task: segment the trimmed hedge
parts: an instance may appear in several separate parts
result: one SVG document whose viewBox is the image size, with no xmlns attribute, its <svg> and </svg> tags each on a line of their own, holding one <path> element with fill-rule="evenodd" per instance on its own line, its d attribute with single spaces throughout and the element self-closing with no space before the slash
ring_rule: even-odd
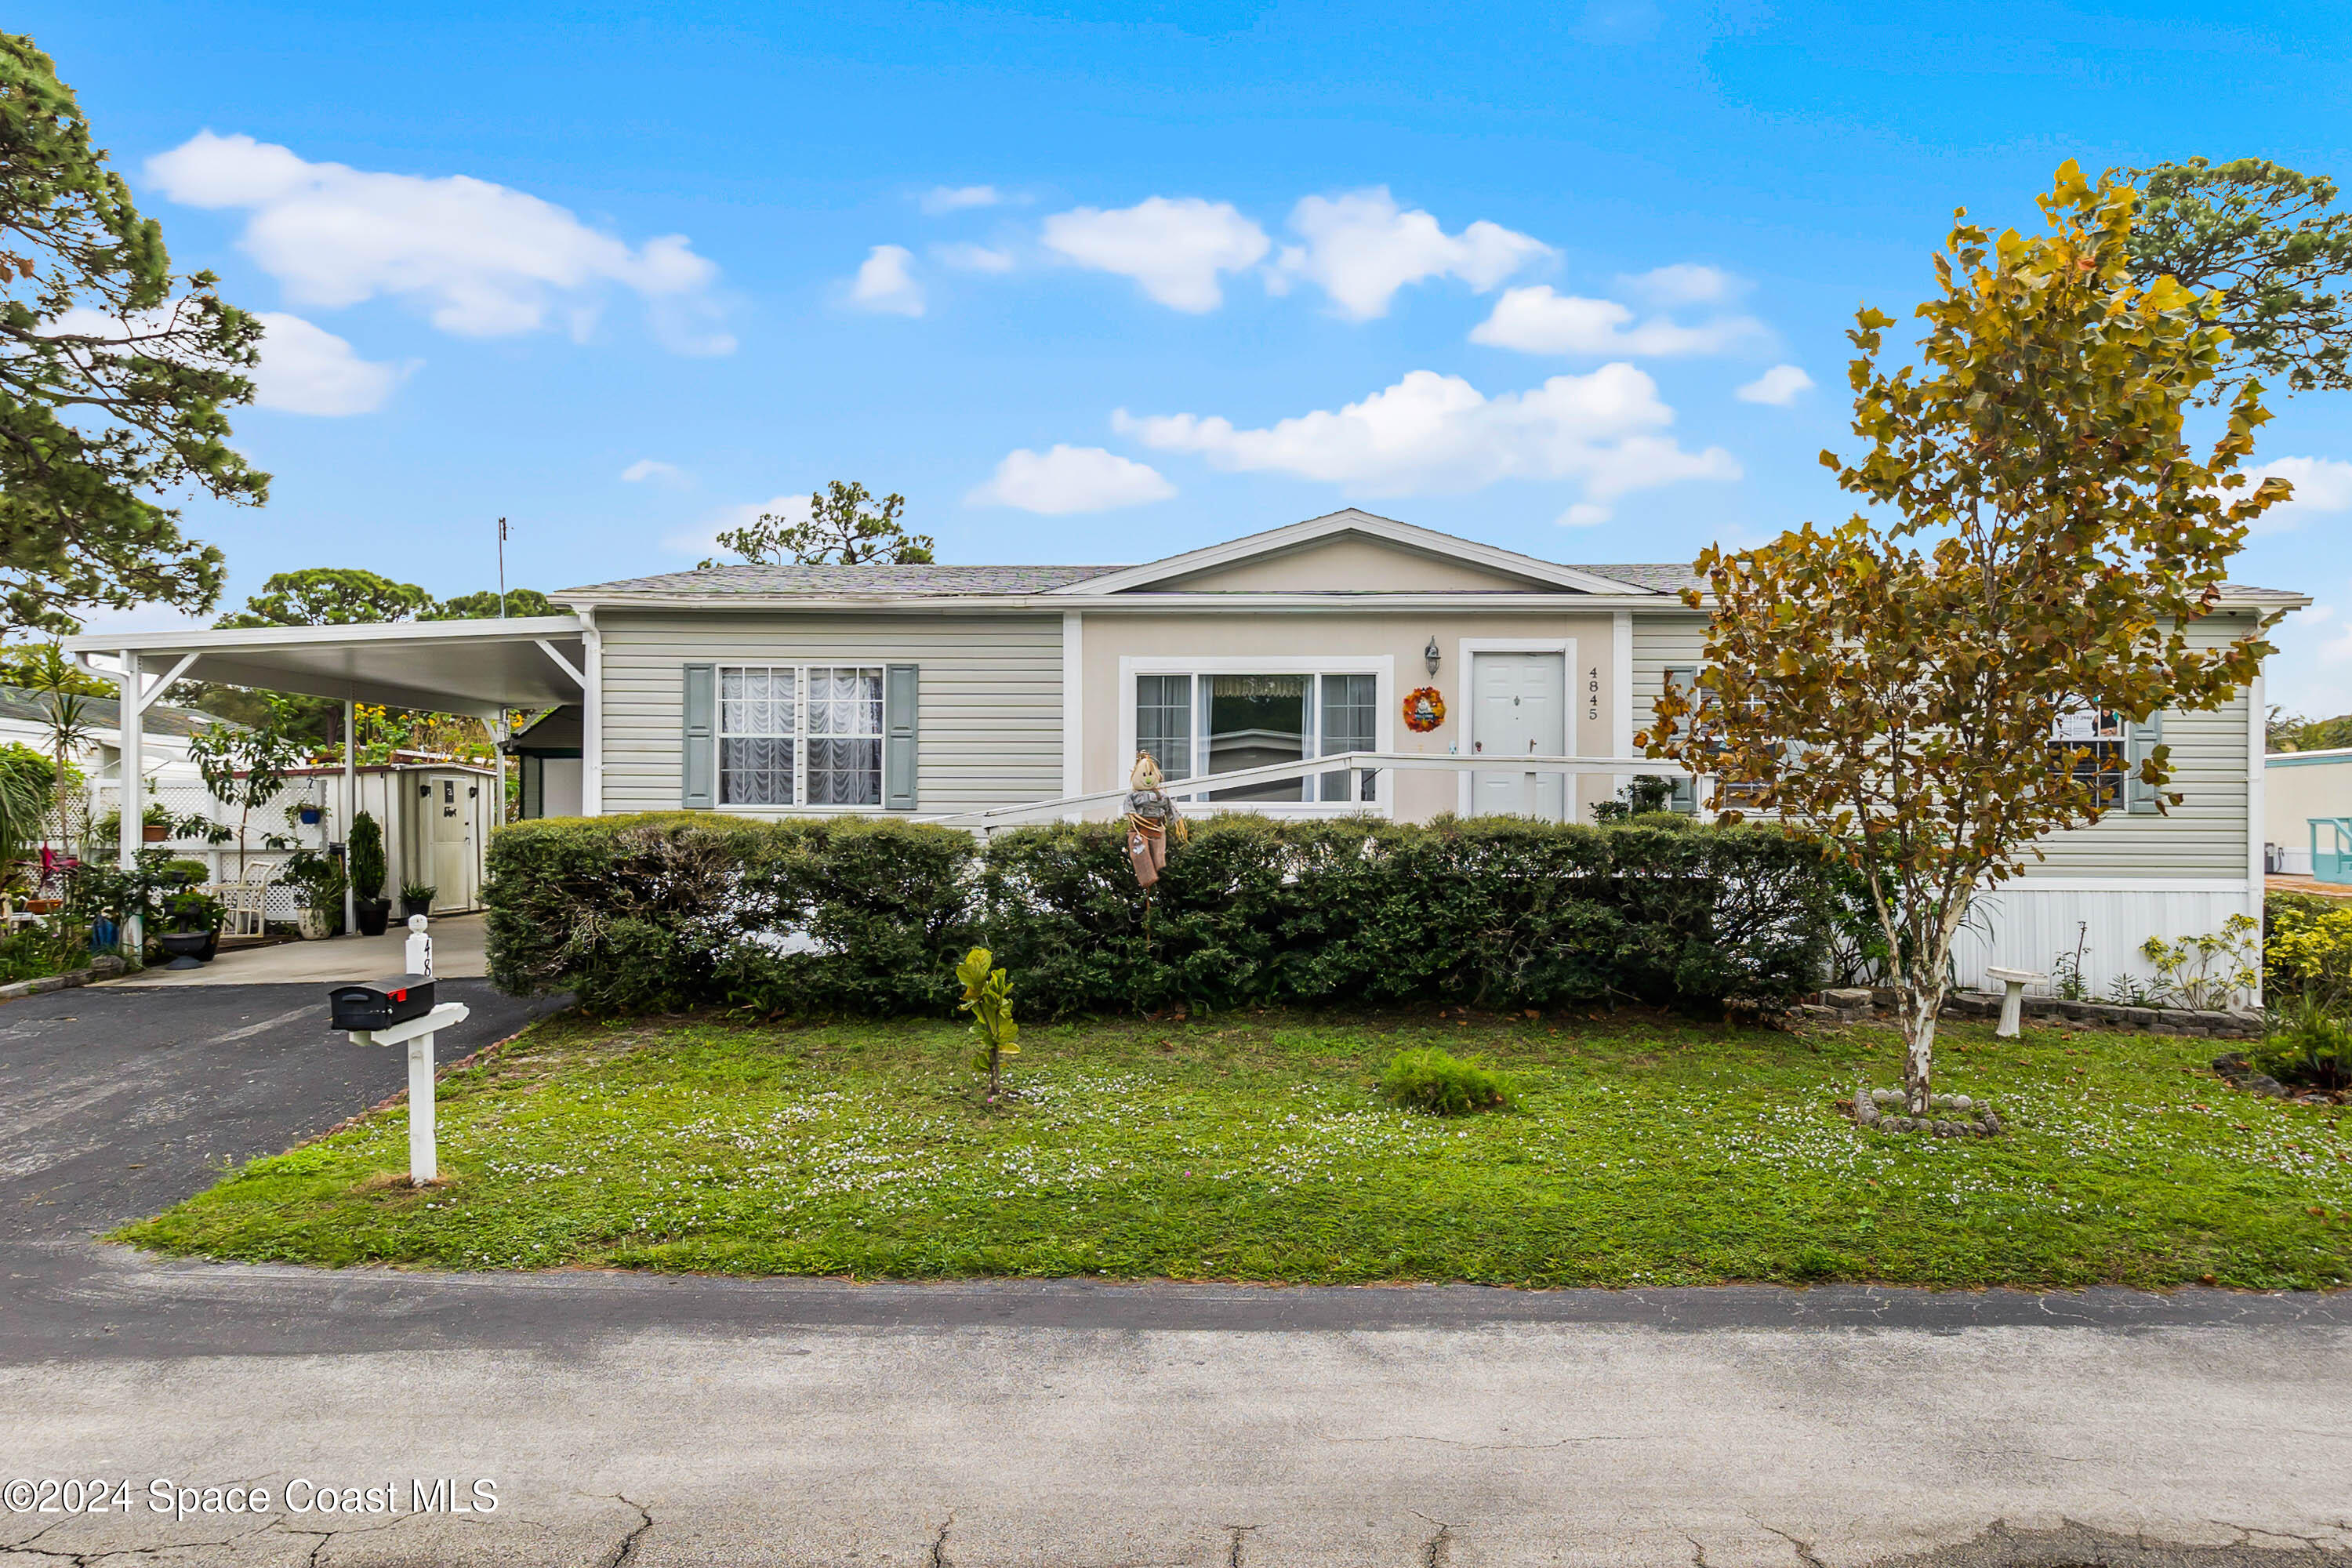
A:
<svg viewBox="0 0 2352 1568">
<path fill-rule="evenodd" d="M 490 975 L 510 992 L 570 989 L 598 1010 L 673 1010 L 720 1004 L 800 1016 L 948 1013 L 956 994 L 952 965 L 970 946 L 988 946 L 1013 973 L 1025 1012 L 1039 1016 L 1289 1004 L 1351 1005 L 1433 999 L 1497 1008 L 1540 1007 L 1621 999 L 1711 1010 L 1735 999 L 1772 1006 L 1818 987 L 1832 924 L 1832 875 L 1814 850 L 1769 826 L 1702 827 L 1654 817 L 1603 827 L 1476 817 L 1412 826 L 1360 819 L 1283 821 L 1235 812 L 1195 824 L 1148 900 L 1134 882 L 1118 824 L 1060 824 L 1003 832 L 983 847 L 961 830 L 863 817 L 758 822 L 697 814 L 539 821 L 499 829 L 490 843 Z"/>
</svg>

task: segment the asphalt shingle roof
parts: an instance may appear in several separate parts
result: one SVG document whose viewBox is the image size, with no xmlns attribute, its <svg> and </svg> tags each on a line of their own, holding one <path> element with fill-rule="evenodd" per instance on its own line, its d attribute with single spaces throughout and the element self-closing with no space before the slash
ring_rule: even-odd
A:
<svg viewBox="0 0 2352 1568">
<path fill-rule="evenodd" d="M 1129 569 L 1120 565 L 728 565 L 603 583 L 558 592 L 553 599 L 620 594 L 715 599 L 804 595 L 830 597 L 958 596 L 1036 594 Z M 1569 569 L 1664 595 L 1707 586 L 1685 563 L 1573 564 Z M 2291 603 L 2303 596 L 2290 592 L 2231 584 L 2222 591 L 2234 599 Z"/>
<path fill-rule="evenodd" d="M 1039 593 L 1124 569 L 1109 565 L 961 565 L 872 563 L 856 565 L 734 564 L 609 582 L 560 592 L 551 596 L 562 601 L 568 595 L 638 594 L 709 597 L 804 594 L 828 595 L 987 595 Z"/>
<path fill-rule="evenodd" d="M 147 733 L 188 736 L 207 729 L 227 725 L 231 722 L 213 715 L 152 703 L 144 713 L 142 728 Z M 49 717 L 49 700 L 45 693 L 19 687 L 0 684 L 0 718 L 46 724 Z M 112 730 L 120 728 L 120 705 L 117 698 L 84 697 L 84 721 L 94 728 Z"/>
</svg>

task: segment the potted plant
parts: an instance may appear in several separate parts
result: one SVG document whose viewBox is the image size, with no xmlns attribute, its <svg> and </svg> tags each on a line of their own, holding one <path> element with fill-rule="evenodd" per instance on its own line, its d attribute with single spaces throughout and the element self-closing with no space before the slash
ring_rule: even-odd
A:
<svg viewBox="0 0 2352 1568">
<path fill-rule="evenodd" d="M 332 935 L 339 929 L 346 879 L 341 865 L 331 856 L 302 847 L 293 852 L 288 863 L 287 879 L 298 887 L 304 904 L 298 926 L 303 938 L 314 941 Z"/>
<path fill-rule="evenodd" d="M 142 812 L 142 837 L 143 843 L 153 844 L 164 842 L 174 837 L 179 821 L 161 804 L 150 804 Z M 118 807 L 102 815 L 92 823 L 89 832 L 91 841 L 96 845 L 110 847 L 118 840 L 121 824 L 121 813 Z"/>
<path fill-rule="evenodd" d="M 171 960 L 167 967 L 184 969 L 197 967 L 210 959 L 216 949 L 217 934 L 226 919 L 226 908 L 216 900 L 193 888 L 184 888 L 165 900 L 165 910 L 173 927 L 159 938 L 160 945 Z"/>
<path fill-rule="evenodd" d="M 437 894 L 437 887 L 414 882 L 403 882 L 401 889 L 401 899 L 404 918 L 417 915 L 429 915 L 434 900 Z"/>
<path fill-rule="evenodd" d="M 381 936 L 387 929 L 391 901 L 382 896 L 387 870 L 381 826 L 372 814 L 362 810 L 352 820 L 347 854 L 357 922 L 362 935 Z"/>
</svg>

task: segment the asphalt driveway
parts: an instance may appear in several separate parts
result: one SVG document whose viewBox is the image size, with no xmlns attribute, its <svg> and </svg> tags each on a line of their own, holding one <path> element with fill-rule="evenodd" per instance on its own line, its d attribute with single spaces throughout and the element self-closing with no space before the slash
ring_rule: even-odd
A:
<svg viewBox="0 0 2352 1568">
<path fill-rule="evenodd" d="M 86 1237 L 160 1209 L 209 1184 L 223 1165 L 281 1150 L 404 1088 L 406 1055 L 397 1047 L 360 1047 L 326 1029 L 325 984 L 298 984 L 157 989 L 102 984 L 0 1003 L 0 1242 Z M 514 1032 L 553 1004 L 517 1000 L 478 980 L 442 981 L 439 996 L 468 1005 L 472 1016 L 440 1037 L 437 1056 L 446 1062 Z"/>
</svg>

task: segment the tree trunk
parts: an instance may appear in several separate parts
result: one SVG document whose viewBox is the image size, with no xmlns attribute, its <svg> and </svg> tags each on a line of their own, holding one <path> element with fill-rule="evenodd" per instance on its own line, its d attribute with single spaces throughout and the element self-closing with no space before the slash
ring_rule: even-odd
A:
<svg viewBox="0 0 2352 1568">
<path fill-rule="evenodd" d="M 1907 1113 L 1915 1118 L 1927 1115 L 1931 1089 L 1933 1041 L 1944 987 L 1939 984 L 1930 986 L 1906 986 L 1902 996 L 1902 1023 L 1906 1045 L 1904 1077 Z"/>
</svg>

